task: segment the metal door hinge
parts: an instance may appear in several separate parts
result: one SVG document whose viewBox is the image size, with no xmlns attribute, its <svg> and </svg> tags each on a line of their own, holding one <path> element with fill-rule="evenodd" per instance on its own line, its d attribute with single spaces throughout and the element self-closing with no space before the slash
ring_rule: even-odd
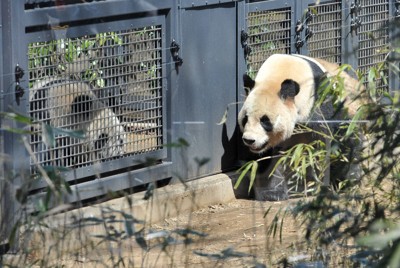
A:
<svg viewBox="0 0 400 268">
<path fill-rule="evenodd" d="M 22 78 L 24 75 L 24 70 L 17 64 L 15 68 L 15 80 L 16 84 L 15 89 L 15 93 L 16 101 L 19 106 L 20 102 L 20 98 L 22 98 L 24 94 L 25 90 L 24 89 L 20 84 L 20 82 Z"/>
<path fill-rule="evenodd" d="M 175 63 L 176 67 L 178 67 L 182 65 L 183 64 L 183 60 L 179 55 L 180 45 L 174 40 L 173 40 L 170 46 L 170 50 L 172 55 L 173 60 Z"/>
<path fill-rule="evenodd" d="M 249 36 L 248 37 L 248 33 L 243 30 L 241 32 L 241 45 L 244 51 L 244 55 L 246 59 L 251 53 L 251 51 L 252 51 L 250 46 L 249 46 L 247 41 Z"/>
<path fill-rule="evenodd" d="M 396 19 L 400 18 L 400 0 L 396 0 L 395 3 L 395 12 L 394 16 Z"/>
<path fill-rule="evenodd" d="M 359 14 L 362 9 L 362 8 L 361 4 L 357 2 L 357 0 L 355 0 L 355 2 L 352 3 L 350 7 L 350 13 L 351 19 L 350 24 L 351 32 L 356 32 L 354 33 L 358 34 L 358 28 L 362 25 L 362 21 L 359 16 Z"/>
<path fill-rule="evenodd" d="M 314 35 L 312 29 L 310 29 L 308 24 L 314 19 L 315 15 L 309 8 L 303 19 L 304 20 L 298 20 L 296 24 L 295 33 L 295 43 L 296 53 L 300 54 L 300 50 L 308 40 L 310 38 Z M 305 35 L 304 39 L 302 39 L 301 34 L 305 29 Z"/>
</svg>

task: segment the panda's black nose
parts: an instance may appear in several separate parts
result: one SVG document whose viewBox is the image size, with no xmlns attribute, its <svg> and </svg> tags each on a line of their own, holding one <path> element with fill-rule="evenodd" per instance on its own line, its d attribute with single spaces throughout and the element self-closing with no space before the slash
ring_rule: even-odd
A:
<svg viewBox="0 0 400 268">
<path fill-rule="evenodd" d="M 242 138 L 244 143 L 247 145 L 251 145 L 254 144 L 255 140 L 253 139 Z"/>
</svg>

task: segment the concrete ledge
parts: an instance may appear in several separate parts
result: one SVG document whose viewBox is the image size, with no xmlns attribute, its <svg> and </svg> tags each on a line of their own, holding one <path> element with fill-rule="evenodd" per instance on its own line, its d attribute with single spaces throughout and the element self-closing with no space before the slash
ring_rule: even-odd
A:
<svg viewBox="0 0 400 268">
<path fill-rule="evenodd" d="M 143 223 L 132 223 L 132 228 L 137 231 L 148 225 L 160 222 L 165 219 L 181 215 L 190 215 L 190 212 L 215 204 L 230 202 L 235 199 L 231 178 L 226 174 L 218 174 L 188 182 L 184 184 L 180 183 L 166 186 L 155 190 L 152 198 L 144 201 L 144 192 L 136 193 L 132 195 L 112 200 L 91 206 L 85 207 L 59 214 L 46 217 L 43 221 L 46 225 L 38 224 L 32 233 L 32 228 L 26 228 L 21 235 L 21 248 L 30 249 L 29 253 L 40 259 L 45 256 L 56 258 L 61 248 L 63 252 L 75 252 L 80 249 L 96 244 L 113 230 L 120 232 L 126 230 L 127 220 L 126 216 L 130 215 Z M 88 225 L 86 219 L 96 219 Z M 104 219 L 112 219 L 105 222 Z"/>
<path fill-rule="evenodd" d="M 188 182 L 184 184 L 180 183 L 165 186 L 154 190 L 153 197 L 148 200 L 144 200 L 145 192 L 136 193 L 129 196 L 115 199 L 95 205 L 81 208 L 64 213 L 61 215 L 52 216 L 52 224 L 65 224 L 65 219 L 88 217 L 102 217 L 102 208 L 110 208 L 117 211 L 123 211 L 127 213 L 131 213 L 136 219 L 146 220 L 147 223 L 155 223 L 174 216 L 196 210 L 209 205 L 228 202 L 235 199 L 231 178 L 226 174 L 218 174 L 211 176 L 202 178 Z"/>
</svg>

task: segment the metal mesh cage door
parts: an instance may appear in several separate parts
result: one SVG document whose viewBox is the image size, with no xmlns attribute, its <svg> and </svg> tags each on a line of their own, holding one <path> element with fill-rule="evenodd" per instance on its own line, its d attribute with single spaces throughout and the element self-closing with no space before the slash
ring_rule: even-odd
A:
<svg viewBox="0 0 400 268">
<path fill-rule="evenodd" d="M 380 63 L 384 62 L 388 50 L 389 38 L 389 0 L 361 0 L 359 2 L 361 6 L 360 15 L 361 25 L 358 30 L 359 46 L 357 51 L 358 55 L 358 65 L 361 72 L 368 77 L 368 73 L 372 67 L 377 67 Z M 386 64 L 381 70 L 379 77 L 377 77 L 373 86 L 375 87 L 378 94 L 389 90 L 387 84 L 389 72 Z M 364 82 L 367 86 L 368 81 Z"/>
<path fill-rule="evenodd" d="M 309 9 L 313 15 L 312 20 L 308 23 L 308 27 L 311 29 L 312 33 L 311 37 L 306 42 L 310 57 L 312 57 L 324 59 L 330 62 L 341 64 L 342 46 L 342 38 L 341 34 L 342 18 L 342 6 L 341 1 L 331 1 L 326 3 L 321 3 L 317 5 L 310 5 Z"/>
<path fill-rule="evenodd" d="M 246 18 L 248 37 L 248 45 L 251 49 L 251 53 L 247 57 L 248 70 L 250 74 L 255 74 L 259 69 L 265 60 L 271 55 L 276 53 L 289 54 L 291 49 L 290 45 L 291 39 L 291 22 L 292 16 L 291 9 L 289 6 L 288 8 L 254 11 L 249 11 Z"/>
<path fill-rule="evenodd" d="M 99 162 L 104 164 L 162 150 L 163 138 L 163 94 L 162 75 L 163 29 L 162 25 L 150 25 L 145 27 L 88 35 L 76 38 L 65 38 L 43 42 L 31 42 L 28 47 L 29 73 L 29 89 L 30 115 L 38 122 L 32 127 L 31 146 L 33 153 L 31 160 L 31 172 L 35 175 L 37 165 L 46 166 L 53 165 L 74 168 L 87 167 Z M 114 164 L 109 169 L 125 166 Z"/>
</svg>

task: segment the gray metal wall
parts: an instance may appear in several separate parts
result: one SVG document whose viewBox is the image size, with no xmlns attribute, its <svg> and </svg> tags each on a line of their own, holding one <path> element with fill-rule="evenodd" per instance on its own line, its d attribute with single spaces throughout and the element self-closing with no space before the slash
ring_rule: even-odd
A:
<svg viewBox="0 0 400 268">
<path fill-rule="evenodd" d="M 365 0 L 355 1 L 361 8 L 347 1 L 321 1 L 317 7 L 314 0 L 260 1 L 211 0 L 145 0 L 107 0 L 87 2 L 71 1 L 66 6 L 58 6 L 55 0 L 4 0 L 0 4 L 2 22 L 0 66 L 2 91 L 1 100 L 1 111 L 32 115 L 32 85 L 43 78 L 40 74 L 44 68 L 50 76 L 60 75 L 59 67 L 50 64 L 32 68 L 32 61 L 36 60 L 28 51 L 35 44 L 37 49 L 55 40 L 76 40 L 97 40 L 100 34 L 117 33 L 122 45 L 115 41 L 111 46 L 91 51 L 106 58 L 99 73 L 104 84 L 93 88 L 107 93 L 109 97 L 100 96 L 102 102 L 110 103 L 110 92 L 113 97 L 118 94 L 110 89 L 118 85 L 122 96 L 120 101 L 109 106 L 134 137 L 130 144 L 136 147 L 141 138 L 156 132 L 155 146 L 137 148 L 120 155 L 100 158 L 90 161 L 67 162 L 71 169 L 63 175 L 72 186 L 73 194 L 64 197 L 66 202 L 70 202 L 99 197 L 110 191 L 117 191 L 172 177 L 188 180 L 236 168 L 241 144 L 237 139 L 236 115 L 243 97 L 241 75 L 247 71 L 256 72 L 265 58 L 274 53 L 299 53 L 327 59 L 339 63 L 349 63 L 365 72 L 374 64 L 383 61 L 386 53 L 384 49 L 395 32 L 390 29 L 398 7 L 395 0 Z M 31 179 L 36 176 L 35 162 L 22 143 L 20 134 L 2 131 L 1 142 L 2 150 L 12 161 L 3 163 L 4 169 L 12 175 L 13 190 L 0 183 L 2 198 L 1 217 L 10 215 L 5 208 L 18 211 L 17 201 L 10 199 L 16 189 L 29 183 L 28 191 L 33 201 L 42 198 L 46 183 L 40 179 Z M 51 165 L 45 148 L 30 139 L 30 144 L 42 164 Z M 15 68 L 17 64 L 26 71 L 19 84 L 25 91 L 24 96 L 16 97 Z M 389 74 L 389 66 L 383 71 L 390 81 L 390 85 L 378 84 L 382 90 L 397 88 L 399 83 Z M 25 126 L 11 120 L 2 120 L 2 127 L 21 128 Z M 156 124 L 153 132 L 136 127 Z M 227 107 L 229 108 L 225 124 L 219 125 Z M 153 36 L 158 34 L 160 47 L 154 47 Z M 304 26 L 302 31 L 295 31 L 299 21 Z M 155 77 L 148 76 L 155 66 Z M 307 19 L 307 9 L 314 15 Z M 68 77 L 76 77 L 77 73 L 69 73 Z M 142 87 L 151 87 L 143 94 Z M 144 144 L 153 140 L 144 138 Z M 141 49 L 148 52 L 139 53 Z"/>
<path fill-rule="evenodd" d="M 180 13 L 181 37 L 181 54 L 184 62 L 179 71 L 179 76 L 176 87 L 172 89 L 171 102 L 172 129 L 175 137 L 182 137 L 191 145 L 176 156 L 172 162 L 176 163 L 176 171 L 182 174 L 183 178 L 192 178 L 215 173 L 234 166 L 236 157 L 235 143 L 232 139 L 235 127 L 235 105 L 231 106 L 229 112 L 229 121 L 223 126 L 217 124 L 221 119 L 227 106 L 236 102 L 236 68 L 237 64 L 236 19 L 236 3 L 232 1 L 218 1 L 218 4 L 212 4 L 205 5 L 205 1 L 199 1 L 192 4 L 192 1 L 182 1 Z M 198 165 L 202 160 L 208 160 L 206 165 Z"/>
</svg>

